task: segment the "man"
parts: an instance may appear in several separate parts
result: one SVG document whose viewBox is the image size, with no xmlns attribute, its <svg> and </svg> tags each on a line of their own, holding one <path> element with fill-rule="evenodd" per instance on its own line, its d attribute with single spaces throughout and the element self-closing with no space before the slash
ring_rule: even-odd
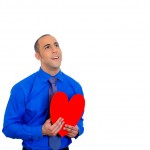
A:
<svg viewBox="0 0 150 150">
<path fill-rule="evenodd" d="M 53 77 L 57 78 L 56 86 L 57 84 L 57 90 L 66 93 L 69 99 L 76 94 L 83 94 L 82 88 L 79 83 L 61 71 L 60 67 L 62 59 L 62 53 L 57 40 L 52 36 L 48 34 L 42 36 L 36 41 L 34 46 L 35 52 L 35 57 L 40 61 L 41 65 L 40 69 L 36 72 L 19 82 L 14 85 L 11 91 L 10 97 L 7 105 L 4 117 L 3 133 L 8 137 L 12 138 L 21 139 L 23 140 L 22 144 L 24 150 L 51 150 L 51 144 L 49 144 L 49 138 L 54 136 L 58 136 L 57 132 L 58 133 L 64 125 L 63 129 L 68 132 L 67 136 L 61 137 L 61 144 L 59 149 L 65 150 L 69 149 L 69 146 L 72 142 L 71 138 L 76 138 L 81 135 L 84 131 L 83 123 L 83 119 L 82 117 L 76 126 L 66 125 L 63 118 L 59 118 L 54 124 L 51 123 L 51 119 L 48 117 L 49 109 L 49 89 L 50 85 L 48 80 Z"/>
</svg>

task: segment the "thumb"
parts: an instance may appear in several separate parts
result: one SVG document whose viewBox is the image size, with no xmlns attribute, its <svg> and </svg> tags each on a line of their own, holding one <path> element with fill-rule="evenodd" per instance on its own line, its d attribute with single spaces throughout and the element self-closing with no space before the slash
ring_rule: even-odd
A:
<svg viewBox="0 0 150 150">
<path fill-rule="evenodd" d="M 50 118 L 46 120 L 46 123 L 51 123 L 51 119 Z"/>
</svg>

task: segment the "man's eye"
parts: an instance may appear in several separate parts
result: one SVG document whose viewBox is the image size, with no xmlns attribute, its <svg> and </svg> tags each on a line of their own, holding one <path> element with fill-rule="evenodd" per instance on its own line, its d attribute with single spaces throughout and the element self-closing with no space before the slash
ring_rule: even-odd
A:
<svg viewBox="0 0 150 150">
<path fill-rule="evenodd" d="M 46 46 L 45 49 L 49 49 L 50 47 L 51 46 Z"/>
<path fill-rule="evenodd" d="M 55 44 L 56 47 L 60 47 L 59 46 L 58 42 L 57 44 Z"/>
</svg>

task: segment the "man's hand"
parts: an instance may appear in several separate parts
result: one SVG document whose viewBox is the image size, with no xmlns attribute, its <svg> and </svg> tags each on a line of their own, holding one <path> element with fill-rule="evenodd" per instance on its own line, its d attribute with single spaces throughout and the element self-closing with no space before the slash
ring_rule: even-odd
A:
<svg viewBox="0 0 150 150">
<path fill-rule="evenodd" d="M 68 132 L 67 136 L 71 138 L 73 138 L 78 135 L 79 131 L 79 129 L 77 125 L 75 126 L 73 126 L 65 124 L 64 128 L 62 128 Z"/>
<path fill-rule="evenodd" d="M 60 118 L 53 124 L 52 126 L 51 121 L 50 119 L 46 120 L 47 121 L 43 124 L 42 128 L 42 131 L 43 135 L 54 136 L 60 131 L 64 123 L 64 119 Z"/>
</svg>

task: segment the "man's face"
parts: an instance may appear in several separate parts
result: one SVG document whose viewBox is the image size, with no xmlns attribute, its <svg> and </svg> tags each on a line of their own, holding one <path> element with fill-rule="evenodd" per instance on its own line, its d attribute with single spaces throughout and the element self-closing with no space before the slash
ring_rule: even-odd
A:
<svg viewBox="0 0 150 150">
<path fill-rule="evenodd" d="M 44 70 L 48 72 L 53 71 L 57 71 L 55 72 L 59 71 L 62 59 L 62 53 L 58 43 L 54 37 L 52 36 L 46 35 L 48 36 L 45 36 L 39 39 L 38 44 L 39 48 L 39 52 L 35 54 L 37 55 L 36 58 L 38 58 L 41 62 L 41 66 Z"/>
</svg>

